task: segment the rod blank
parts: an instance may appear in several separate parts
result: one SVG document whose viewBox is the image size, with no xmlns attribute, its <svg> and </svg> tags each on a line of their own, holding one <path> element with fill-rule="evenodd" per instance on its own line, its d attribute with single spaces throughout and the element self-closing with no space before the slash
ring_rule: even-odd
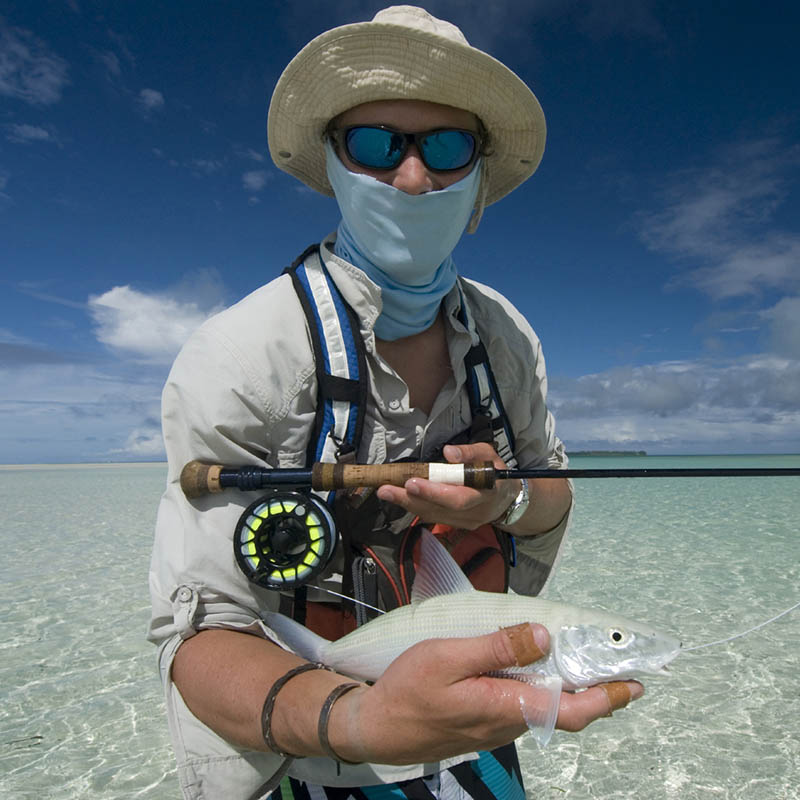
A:
<svg viewBox="0 0 800 800">
<path fill-rule="evenodd" d="M 712 477 L 761 477 L 800 476 L 800 467 L 796 468 L 651 468 L 629 469 L 573 469 L 555 470 L 551 469 L 535 470 L 496 470 L 496 479 L 527 478 L 639 478 Z"/>
</svg>

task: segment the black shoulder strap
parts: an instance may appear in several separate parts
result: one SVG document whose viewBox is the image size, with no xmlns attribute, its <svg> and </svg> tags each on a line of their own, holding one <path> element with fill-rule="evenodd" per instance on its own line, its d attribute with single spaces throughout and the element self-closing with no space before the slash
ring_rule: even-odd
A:
<svg viewBox="0 0 800 800">
<path fill-rule="evenodd" d="M 510 469 L 517 468 L 514 434 L 505 411 L 500 393 L 493 374 L 486 349 L 481 341 L 476 324 L 469 310 L 463 287 L 461 293 L 461 306 L 459 312 L 459 319 L 472 336 L 472 345 L 465 359 L 467 378 L 467 388 L 473 419 L 481 415 L 489 418 L 496 451 Z"/>
</svg>

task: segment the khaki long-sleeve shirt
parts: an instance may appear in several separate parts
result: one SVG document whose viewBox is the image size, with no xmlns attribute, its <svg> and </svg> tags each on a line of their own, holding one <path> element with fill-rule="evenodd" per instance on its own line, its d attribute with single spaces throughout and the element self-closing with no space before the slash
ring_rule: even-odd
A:
<svg viewBox="0 0 800 800">
<path fill-rule="evenodd" d="M 313 426 L 317 392 L 314 360 L 304 315 L 288 276 L 282 275 L 209 320 L 193 334 L 176 359 L 163 392 L 163 429 L 169 463 L 168 484 L 159 508 L 150 575 L 153 613 L 148 637 L 159 646 L 159 659 L 181 782 L 186 798 L 246 797 L 278 770 L 282 760 L 276 755 L 243 751 L 220 738 L 190 713 L 170 679 L 171 661 L 181 642 L 201 629 L 213 627 L 237 628 L 267 636 L 271 635 L 260 620 L 266 610 L 277 610 L 278 594 L 252 585 L 235 564 L 232 542 L 233 531 L 243 510 L 256 496 L 234 490 L 188 502 L 179 488 L 179 475 L 184 464 L 194 459 L 232 465 L 250 464 L 284 467 L 304 467 L 307 443 Z M 443 301 L 452 373 L 428 415 L 410 405 L 407 385 L 377 353 L 372 327 L 381 310 L 380 290 L 358 269 L 332 255 L 328 240 L 320 250 L 331 276 L 359 319 L 367 355 L 369 402 L 357 460 L 365 464 L 425 455 L 468 427 L 471 420 L 464 359 L 471 345 L 470 335 L 457 318 L 462 295 L 480 332 L 516 441 L 515 454 L 520 467 L 566 467 L 566 457 L 546 404 L 546 373 L 539 340 L 521 314 L 501 295 L 477 282 L 461 279 L 462 293 L 455 289 Z M 394 767 L 367 765 L 337 767 L 330 759 L 308 758 L 292 763 L 291 775 L 325 785 L 366 785 L 417 777 L 443 768 L 447 764 Z M 567 520 L 555 529 L 523 544 L 526 551 L 549 569 L 556 562 Z"/>
</svg>

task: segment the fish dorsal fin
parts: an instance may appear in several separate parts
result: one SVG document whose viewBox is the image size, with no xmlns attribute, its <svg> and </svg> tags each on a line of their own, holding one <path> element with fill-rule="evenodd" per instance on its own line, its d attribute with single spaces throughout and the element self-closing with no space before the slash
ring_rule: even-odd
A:
<svg viewBox="0 0 800 800">
<path fill-rule="evenodd" d="M 474 587 L 445 547 L 427 529 L 423 529 L 421 536 L 421 557 L 416 573 L 411 595 L 412 605 L 437 596 L 449 594 L 457 594 L 474 591 Z"/>
</svg>

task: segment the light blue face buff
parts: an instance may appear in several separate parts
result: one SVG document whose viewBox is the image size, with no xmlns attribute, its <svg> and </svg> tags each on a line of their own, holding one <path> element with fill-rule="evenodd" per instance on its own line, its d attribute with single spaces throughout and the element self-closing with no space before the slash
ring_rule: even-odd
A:
<svg viewBox="0 0 800 800">
<path fill-rule="evenodd" d="M 478 192 L 481 171 L 479 160 L 468 176 L 444 189 L 419 195 L 411 195 L 367 175 L 350 172 L 341 162 L 330 142 L 326 141 L 327 173 L 342 214 L 334 250 L 337 255 L 365 272 L 381 288 L 382 310 L 374 327 L 375 335 L 384 340 L 394 340 L 418 333 L 428 328 L 434 321 L 442 299 L 455 284 L 457 273 L 451 254 L 470 219 Z"/>
</svg>

